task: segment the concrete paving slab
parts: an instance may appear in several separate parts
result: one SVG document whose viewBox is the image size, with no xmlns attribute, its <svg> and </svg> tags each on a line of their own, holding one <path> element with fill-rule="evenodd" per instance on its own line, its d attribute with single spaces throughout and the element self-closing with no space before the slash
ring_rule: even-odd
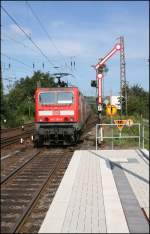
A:
<svg viewBox="0 0 150 234">
<path fill-rule="evenodd" d="M 106 160 L 100 159 L 101 161 L 101 168 L 102 180 L 103 194 L 104 198 L 105 212 L 107 229 L 107 233 L 129 233 L 128 227 L 126 221 L 122 207 L 120 201 L 119 197 L 115 183 L 112 173 L 110 165 L 108 164 L 108 160 L 106 163 Z M 119 223 L 119 225 L 116 224 Z"/>
<path fill-rule="evenodd" d="M 63 179 L 60 184 L 58 191 L 57 191 L 49 210 L 48 211 L 39 231 L 39 233 L 50 233 L 48 232 L 55 233 L 60 233 L 61 229 L 64 219 L 65 214 L 68 206 L 68 202 L 71 195 L 73 185 L 76 174 L 76 170 L 78 169 L 80 159 L 80 155 L 78 154 L 76 157 L 76 151 L 75 154 L 70 163 L 63 178 Z M 67 187 L 67 197 L 63 196 L 63 193 L 65 193 L 65 187 Z M 70 177 L 69 183 L 70 183 L 68 187 L 68 180 Z M 61 196 L 62 194 L 62 198 Z"/>
<path fill-rule="evenodd" d="M 97 150 L 99 151 L 91 150 L 83 150 L 81 151 L 75 151 L 73 156 L 58 189 L 39 231 L 39 233 L 127 233 L 139 230 L 145 232 L 145 219 L 141 219 L 140 206 L 142 205 L 147 214 L 148 212 L 149 203 L 148 200 L 148 191 L 149 177 L 148 179 L 148 171 L 149 161 L 141 156 L 143 155 L 135 150 Z M 129 192 L 127 188 L 127 180 L 131 188 Z M 119 166 L 117 172 L 116 170 L 115 165 Z M 112 174 L 114 169 L 115 169 L 116 174 Z M 121 169 L 124 174 L 119 173 Z M 117 175 L 117 185 L 115 180 Z"/>
</svg>

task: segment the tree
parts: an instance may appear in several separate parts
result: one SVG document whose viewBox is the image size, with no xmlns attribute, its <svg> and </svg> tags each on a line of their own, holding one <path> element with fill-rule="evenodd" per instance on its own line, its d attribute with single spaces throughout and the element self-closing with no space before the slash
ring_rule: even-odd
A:
<svg viewBox="0 0 150 234">
<path fill-rule="evenodd" d="M 141 115 L 142 113 L 143 117 L 148 118 L 149 116 L 149 92 L 147 92 L 141 87 L 137 84 L 128 89 L 128 114 L 131 115 L 136 114 Z"/>
<path fill-rule="evenodd" d="M 149 116 L 149 92 L 147 92 L 141 87 L 137 84 L 130 87 L 128 85 L 126 86 L 127 94 L 127 107 L 128 115 L 141 115 L 146 118 L 150 117 Z M 124 114 L 126 113 L 125 98 L 124 96 L 120 97 L 119 96 L 119 101 L 121 104 L 121 97 L 122 99 L 122 113 Z"/>
<path fill-rule="evenodd" d="M 26 119 L 29 119 L 29 115 L 34 116 L 34 94 L 37 86 L 37 82 L 41 82 L 41 87 L 56 87 L 57 85 L 54 81 L 54 79 L 48 74 L 50 73 L 42 73 L 39 71 L 35 72 L 32 77 L 28 77 L 22 78 L 18 81 L 15 82 L 14 86 L 10 91 L 8 95 L 5 95 L 5 99 L 7 108 L 7 110 L 5 114 L 8 121 L 8 123 L 10 127 L 15 125 L 18 124 L 18 125 Z M 30 99 L 30 104 L 29 102 Z"/>
<path fill-rule="evenodd" d="M 5 117 L 6 113 L 6 102 L 3 90 L 3 86 L 2 75 L 2 71 L 0 71 L 1 75 L 0 73 L 0 97 L 1 101 L 0 105 L 1 103 L 0 113 L 1 117 L 1 121 L 3 121 Z"/>
</svg>

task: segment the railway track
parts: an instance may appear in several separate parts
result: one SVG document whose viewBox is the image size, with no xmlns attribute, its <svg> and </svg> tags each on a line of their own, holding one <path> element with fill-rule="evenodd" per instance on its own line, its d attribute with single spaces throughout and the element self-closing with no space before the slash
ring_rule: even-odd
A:
<svg viewBox="0 0 150 234">
<path fill-rule="evenodd" d="M 93 142 L 85 139 L 82 139 L 78 145 L 72 147 L 62 148 L 54 147 L 56 148 L 42 148 L 42 152 L 38 153 L 37 155 L 33 155 L 29 157 L 28 152 L 23 152 L 28 156 L 21 161 L 16 164 L 17 156 L 12 156 L 8 159 L 1 161 L 6 169 L 8 166 L 8 170 L 4 171 L 1 183 L 1 233 L 37 233 L 49 207 L 53 199 L 58 188 L 62 178 L 69 163 L 74 151 L 78 149 L 88 149 L 96 146 L 93 146 Z M 87 128 L 84 132 L 86 135 L 95 125 L 96 117 L 90 118 L 87 124 Z M 10 162 L 13 162 L 13 164 L 10 171 Z M 93 134 L 93 139 L 95 139 L 95 128 Z M 23 156 L 18 154 L 19 158 Z"/>
<path fill-rule="evenodd" d="M 14 128 L 6 128 L 0 129 L 0 133 L 2 134 L 3 133 L 8 133 L 20 130 L 21 128 L 21 126 Z M 34 125 L 33 121 L 32 123 L 27 123 L 22 125 L 26 128 L 29 128 L 33 126 Z"/>
<path fill-rule="evenodd" d="M 30 162 L 38 155 L 40 151 L 33 153 L 33 155 L 26 160 L 20 165 L 13 170 L 12 171 L 10 166 L 10 172 L 8 173 L 4 176 L 2 174 L 1 179 L 1 183 L 0 181 L 1 185 L 5 182 L 9 180 L 7 179 L 11 179 L 9 178 L 11 177 L 17 173 Z"/>
<path fill-rule="evenodd" d="M 19 143 L 20 143 L 20 139 L 22 138 L 26 138 L 31 137 L 29 136 L 33 133 L 33 129 L 29 129 L 31 130 L 26 130 L 26 131 L 13 136 L 3 137 L 1 137 L 1 149 L 6 147 L 12 144 Z"/>
<path fill-rule="evenodd" d="M 54 195 L 54 187 L 57 188 L 68 164 L 72 156 L 73 151 L 69 149 L 48 149 L 38 153 L 16 170 L 1 181 L 1 233 L 14 233 L 19 231 L 25 221 L 28 217 L 34 205 L 37 201 L 41 193 L 44 189 L 48 182 L 53 190 L 53 197 Z M 59 177 L 55 176 L 59 174 Z"/>
</svg>

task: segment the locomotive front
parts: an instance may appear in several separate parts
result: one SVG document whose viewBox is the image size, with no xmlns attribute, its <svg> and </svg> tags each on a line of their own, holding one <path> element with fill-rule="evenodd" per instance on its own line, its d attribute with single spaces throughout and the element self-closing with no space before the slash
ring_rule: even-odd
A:
<svg viewBox="0 0 150 234">
<path fill-rule="evenodd" d="M 34 137 L 34 142 L 37 147 L 44 145 L 51 145 L 55 144 L 68 145 L 76 142 L 78 133 L 78 113 L 77 109 L 78 105 L 78 99 L 77 97 L 78 93 L 78 89 L 74 87 L 75 88 L 63 88 L 37 88 L 35 95 L 35 121 L 36 131 Z"/>
</svg>

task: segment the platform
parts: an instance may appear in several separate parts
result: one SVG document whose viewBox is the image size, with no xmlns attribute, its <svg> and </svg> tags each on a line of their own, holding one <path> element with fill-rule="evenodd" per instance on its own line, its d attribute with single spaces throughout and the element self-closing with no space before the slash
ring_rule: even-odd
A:
<svg viewBox="0 0 150 234">
<path fill-rule="evenodd" d="M 39 233 L 149 233 L 149 225 L 146 216 L 149 216 L 149 158 L 148 151 L 144 152 L 137 150 L 83 150 L 81 151 L 75 151 L 73 156 L 48 211 L 39 231 Z"/>
</svg>

